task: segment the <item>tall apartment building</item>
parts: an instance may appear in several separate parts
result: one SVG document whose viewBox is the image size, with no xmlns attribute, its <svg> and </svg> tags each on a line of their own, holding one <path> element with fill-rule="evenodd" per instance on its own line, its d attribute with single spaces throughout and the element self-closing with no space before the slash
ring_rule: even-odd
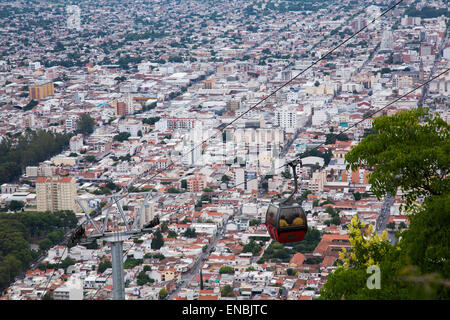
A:
<svg viewBox="0 0 450 320">
<path fill-rule="evenodd" d="M 393 52 L 393 43 L 394 45 L 393 36 L 393 32 L 390 30 L 384 30 L 382 35 L 382 39 L 380 47 L 380 53 L 388 53 Z"/>
<path fill-rule="evenodd" d="M 143 207 L 141 212 L 140 221 L 140 228 L 141 228 L 149 222 L 155 217 L 155 203 L 153 202 L 147 202 Z M 143 198 L 139 203 L 138 208 L 140 208 L 142 204 L 143 200 Z"/>
<path fill-rule="evenodd" d="M 76 181 L 74 177 L 65 177 L 54 176 L 50 177 L 38 177 L 36 180 L 36 193 L 37 211 L 49 211 L 54 212 L 62 210 L 71 210 L 76 212 L 78 207 L 76 203 L 77 192 L 76 187 Z"/>
<path fill-rule="evenodd" d="M 314 171 L 311 179 L 308 184 L 308 188 L 313 192 L 323 192 L 324 186 L 324 185 L 326 182 L 326 172 L 324 171 L 316 171 L 315 173 Z"/>
<path fill-rule="evenodd" d="M 168 129 L 176 130 L 179 129 L 185 129 L 189 130 L 194 128 L 195 126 L 195 118 L 177 118 L 171 117 L 173 118 L 167 118 L 167 125 Z"/>
<path fill-rule="evenodd" d="M 81 29 L 81 20 L 80 15 L 81 11 L 79 6 L 75 5 L 69 5 L 71 6 L 67 6 L 66 11 L 69 16 L 67 19 L 67 28 L 70 29 L 74 29 L 80 31 Z"/>
<path fill-rule="evenodd" d="M 126 94 L 121 98 L 120 98 L 116 100 L 111 104 L 114 106 L 116 116 L 124 116 L 128 114 L 134 114 L 135 110 L 132 95 L 128 94 Z"/>
<path fill-rule="evenodd" d="M 125 102 L 123 101 L 118 101 L 116 105 L 116 106 L 115 110 L 116 116 L 125 116 L 127 113 L 127 107 Z"/>
<path fill-rule="evenodd" d="M 239 109 L 241 105 L 240 100 L 236 98 L 233 98 L 229 100 L 226 105 L 226 108 L 228 112 L 234 112 L 238 110 Z"/>
<path fill-rule="evenodd" d="M 275 112 L 275 124 L 282 128 L 286 130 L 286 132 L 295 132 L 295 131 L 297 127 L 297 107 L 298 106 L 290 104 L 292 105 L 286 105 L 281 108 L 277 109 Z"/>
<path fill-rule="evenodd" d="M 46 97 L 54 94 L 54 86 L 53 82 L 42 82 L 37 84 L 29 86 L 29 95 L 30 99 L 35 100 L 40 100 L 45 98 Z"/>
<path fill-rule="evenodd" d="M 187 188 L 189 192 L 197 192 L 201 191 L 206 187 L 206 183 L 207 181 L 206 176 L 205 176 L 201 174 L 197 174 L 194 176 L 192 176 L 187 179 Z"/>
<path fill-rule="evenodd" d="M 257 173 L 256 171 L 249 171 L 243 168 L 236 168 L 234 172 L 234 175 L 235 185 L 238 190 L 241 190 L 249 192 L 254 192 L 258 190 L 258 186 Z"/>
<path fill-rule="evenodd" d="M 69 140 L 70 151 L 73 152 L 79 152 L 83 147 L 83 136 L 82 134 L 78 134 L 78 135 L 71 137 L 70 142 Z"/>
</svg>

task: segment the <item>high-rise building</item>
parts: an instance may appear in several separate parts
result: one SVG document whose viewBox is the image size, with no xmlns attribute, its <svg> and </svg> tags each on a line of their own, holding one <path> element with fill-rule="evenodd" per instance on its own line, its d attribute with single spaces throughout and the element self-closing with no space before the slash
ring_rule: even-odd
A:
<svg viewBox="0 0 450 320">
<path fill-rule="evenodd" d="M 66 10 L 69 15 L 67 19 L 67 28 L 70 29 L 81 30 L 81 26 L 80 9 L 78 6 L 74 5 L 70 5 L 69 7 L 68 5 Z"/>
<path fill-rule="evenodd" d="M 184 142 L 182 154 L 183 155 L 182 160 L 183 165 L 188 166 L 198 165 L 202 164 L 198 161 L 201 159 L 202 153 L 201 148 L 198 148 L 198 146 L 194 140 L 189 140 Z"/>
<path fill-rule="evenodd" d="M 155 215 L 155 203 L 153 202 L 147 202 L 143 207 L 141 212 L 140 221 L 140 228 L 143 228 L 143 226 L 150 222 L 154 217 Z M 139 203 L 139 209 L 142 204 L 142 202 Z"/>
<path fill-rule="evenodd" d="M 258 190 L 258 185 L 257 172 L 255 171 L 249 171 L 243 168 L 236 168 L 234 172 L 235 184 L 236 188 L 242 190 L 248 191 L 250 192 L 254 192 Z"/>
<path fill-rule="evenodd" d="M 226 108 L 228 112 L 233 112 L 233 113 L 240 108 L 240 100 L 236 98 L 231 98 L 227 103 Z"/>
<path fill-rule="evenodd" d="M 281 108 L 276 110 L 275 113 L 275 124 L 282 128 L 287 132 L 295 132 L 295 131 L 297 127 L 297 106 L 292 104 L 288 105 L 286 105 Z"/>
<path fill-rule="evenodd" d="M 54 94 L 54 86 L 53 82 L 42 82 L 34 85 L 30 85 L 29 88 L 29 95 L 30 99 L 35 100 L 40 100 L 45 98 L 46 97 Z"/>
<path fill-rule="evenodd" d="M 379 53 L 388 53 L 393 52 L 393 32 L 390 30 L 384 30 L 383 32 L 381 44 Z"/>
<path fill-rule="evenodd" d="M 323 192 L 324 185 L 326 181 L 326 172 L 324 171 L 315 171 L 317 172 L 313 172 L 312 178 L 309 182 L 308 186 L 311 191 L 314 192 Z"/>
<path fill-rule="evenodd" d="M 76 196 L 77 198 L 76 181 L 74 177 L 64 177 L 55 176 L 51 177 L 38 177 L 36 180 L 36 193 L 37 211 L 49 211 L 54 212 L 62 210 L 71 210 L 77 213 Z"/>
<path fill-rule="evenodd" d="M 127 110 L 126 103 L 122 101 L 118 101 L 116 107 L 116 115 L 119 116 L 125 116 L 127 112 Z"/>
<path fill-rule="evenodd" d="M 210 79 L 204 81 L 203 84 L 203 88 L 206 89 L 210 89 L 214 88 L 215 84 L 215 80 L 212 76 Z"/>
</svg>

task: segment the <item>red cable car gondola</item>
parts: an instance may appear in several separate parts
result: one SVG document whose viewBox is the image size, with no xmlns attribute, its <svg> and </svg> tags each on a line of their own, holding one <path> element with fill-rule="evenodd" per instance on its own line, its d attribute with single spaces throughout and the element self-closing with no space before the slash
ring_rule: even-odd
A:
<svg viewBox="0 0 450 320">
<path fill-rule="evenodd" d="M 278 242 L 282 243 L 297 242 L 303 240 L 307 232 L 307 221 L 306 216 L 302 208 L 298 205 L 292 204 L 294 195 L 297 191 L 297 175 L 295 167 L 298 165 L 297 161 L 288 163 L 293 169 L 295 188 L 292 194 L 284 201 L 279 205 L 270 204 L 266 214 L 266 226 L 271 237 L 273 239 Z"/>
</svg>

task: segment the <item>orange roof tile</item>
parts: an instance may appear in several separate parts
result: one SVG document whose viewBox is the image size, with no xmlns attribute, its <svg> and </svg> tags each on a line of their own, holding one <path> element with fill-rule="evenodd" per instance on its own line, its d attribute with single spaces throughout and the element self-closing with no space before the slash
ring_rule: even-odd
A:
<svg viewBox="0 0 450 320">
<path fill-rule="evenodd" d="M 199 295 L 199 300 L 218 300 L 218 296 L 216 295 Z"/>
<path fill-rule="evenodd" d="M 290 261 L 290 264 L 294 264 L 299 266 L 302 265 L 305 259 L 305 256 L 301 253 L 298 253 L 294 254 Z"/>
</svg>

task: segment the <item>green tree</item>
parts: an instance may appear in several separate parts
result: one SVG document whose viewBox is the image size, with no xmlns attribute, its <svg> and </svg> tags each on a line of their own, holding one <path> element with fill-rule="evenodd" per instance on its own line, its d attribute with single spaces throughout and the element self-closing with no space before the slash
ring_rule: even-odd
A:
<svg viewBox="0 0 450 320">
<path fill-rule="evenodd" d="M 93 155 L 87 155 L 89 156 L 85 156 L 84 159 L 87 163 L 88 162 L 92 163 L 97 161 L 95 156 Z"/>
<path fill-rule="evenodd" d="M 49 250 L 52 246 L 52 242 L 47 238 L 46 238 L 40 242 L 39 245 L 39 249 L 43 251 L 45 251 Z"/>
<path fill-rule="evenodd" d="M 442 274 L 443 279 L 450 279 L 450 195 L 448 192 L 446 195 L 434 196 L 428 198 L 419 212 L 411 216 L 409 228 L 401 233 L 402 239 L 399 245 L 411 261 L 412 264 L 418 267 L 421 273 L 433 273 Z"/>
<path fill-rule="evenodd" d="M 187 228 L 184 234 L 182 234 L 186 237 L 191 238 L 195 238 L 197 236 L 194 228 Z"/>
<path fill-rule="evenodd" d="M 177 238 L 178 235 L 177 232 L 170 230 L 168 232 L 168 236 L 166 237 L 171 238 Z"/>
<path fill-rule="evenodd" d="M 294 276 L 298 274 L 298 271 L 294 269 L 290 268 L 289 268 L 285 270 L 287 271 L 286 272 L 288 276 Z"/>
<path fill-rule="evenodd" d="M 262 248 L 261 245 L 257 244 L 252 238 L 250 241 L 250 242 L 245 245 L 244 246 L 242 250 L 243 253 L 250 252 L 251 252 L 253 256 L 257 256 L 260 252 Z"/>
<path fill-rule="evenodd" d="M 164 288 L 162 288 L 159 292 L 159 299 L 161 300 L 165 299 L 168 295 L 168 291 Z"/>
<path fill-rule="evenodd" d="M 235 272 L 235 271 L 232 267 L 228 266 L 224 266 L 220 268 L 219 271 L 220 274 L 234 274 Z"/>
<path fill-rule="evenodd" d="M 111 268 L 112 268 L 112 264 L 110 260 L 107 260 L 100 262 L 98 268 L 98 273 L 103 273 L 106 269 Z"/>
<path fill-rule="evenodd" d="M 67 272 L 67 268 L 72 265 L 75 265 L 76 262 L 74 260 L 69 257 L 65 258 L 61 263 L 61 268 L 65 269 Z"/>
<path fill-rule="evenodd" d="M 85 135 L 89 135 L 93 132 L 95 124 L 95 121 L 89 114 L 85 113 L 80 116 L 80 117 L 77 121 L 77 132 Z"/>
<path fill-rule="evenodd" d="M 227 284 L 221 290 L 221 296 L 224 297 L 235 297 L 235 294 L 232 287 L 231 286 Z"/>
<path fill-rule="evenodd" d="M 126 132 L 120 132 L 120 133 L 114 136 L 113 140 L 116 141 L 122 142 L 126 140 L 128 140 L 128 139 L 131 135 L 130 133 Z"/>
<path fill-rule="evenodd" d="M 147 275 L 145 270 L 142 270 L 137 276 L 137 284 L 140 286 L 142 286 L 151 281 L 150 280 L 150 279 L 148 275 Z"/>
<path fill-rule="evenodd" d="M 23 109 L 24 111 L 28 111 L 33 109 L 35 106 L 39 104 L 39 102 L 34 100 L 31 100 Z"/>
<path fill-rule="evenodd" d="M 158 229 L 155 233 L 151 243 L 151 248 L 154 250 L 159 250 L 164 244 L 164 242 L 162 234 L 160 230 Z"/>
<path fill-rule="evenodd" d="M 418 108 L 396 114 L 392 116 L 383 116 L 375 119 L 373 123 L 373 129 L 375 133 L 367 136 L 344 157 L 351 168 L 368 167 L 374 169 L 369 178 L 369 182 L 372 186 L 371 190 L 379 199 L 388 192 L 394 196 L 400 187 L 406 206 L 411 209 L 418 198 L 434 195 L 440 195 L 448 193 L 450 188 L 449 178 L 450 164 L 450 146 L 449 125 L 436 114 L 431 114 L 428 109 Z"/>
<path fill-rule="evenodd" d="M 367 166 L 375 168 L 368 181 L 372 183 L 372 191 L 378 198 L 389 192 L 394 195 L 398 188 L 402 190 L 405 202 L 401 209 L 410 213 L 410 228 L 400 232 L 401 241 L 393 246 L 388 242 L 386 232 L 381 236 L 374 233 L 372 226 L 366 227 L 355 218 L 348 227 L 352 248 L 348 253 L 345 249 L 340 255 L 341 266 L 330 276 L 321 293 L 324 299 L 411 299 L 450 299 L 450 290 L 447 284 L 450 274 L 449 260 L 450 256 L 449 238 L 450 228 L 448 177 L 449 165 L 448 153 L 449 147 L 448 124 L 425 109 L 418 108 L 389 117 L 384 116 L 374 121 L 374 133 L 365 137 L 361 143 L 352 149 L 346 158 L 352 167 Z M 377 265 L 381 272 L 381 290 L 369 290 L 366 285 L 366 268 L 371 265 Z"/>
<path fill-rule="evenodd" d="M 168 227 L 169 223 L 168 221 L 163 221 L 160 226 L 161 232 L 163 232 L 164 233 L 169 231 Z"/>
<path fill-rule="evenodd" d="M 131 269 L 143 263 L 143 259 L 140 259 L 128 258 L 124 263 L 123 265 L 124 269 Z"/>
<path fill-rule="evenodd" d="M 12 200 L 9 204 L 8 208 L 10 209 L 8 210 L 14 211 L 14 212 L 22 210 L 24 207 L 24 202 L 22 201 Z"/>
</svg>

